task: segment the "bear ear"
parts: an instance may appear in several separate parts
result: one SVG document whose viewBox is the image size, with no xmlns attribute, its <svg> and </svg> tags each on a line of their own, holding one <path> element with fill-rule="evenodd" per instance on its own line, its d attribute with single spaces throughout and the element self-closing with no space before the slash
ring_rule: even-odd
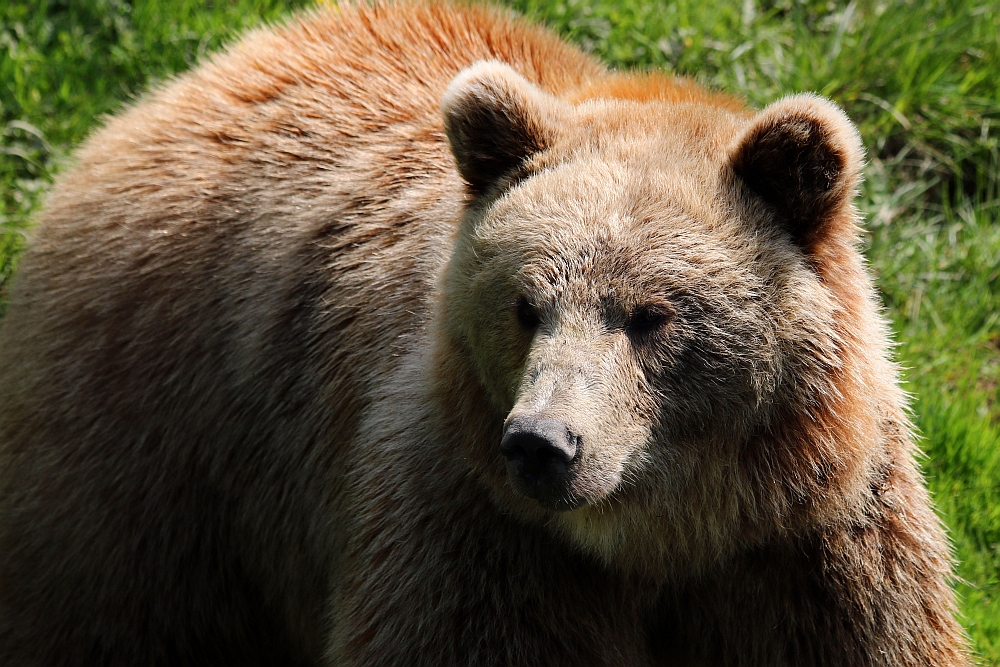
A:
<svg viewBox="0 0 1000 667">
<path fill-rule="evenodd" d="M 737 142 L 730 155 L 730 164 L 736 175 L 754 192 L 777 211 L 795 241 L 804 246 L 810 245 L 836 216 L 852 203 L 859 178 L 864 152 L 857 130 L 844 113 L 832 102 L 810 93 L 785 98 L 770 105 L 760 112 Z"/>
<path fill-rule="evenodd" d="M 460 173 L 474 195 L 482 195 L 502 178 L 512 173 L 527 159 L 550 146 L 555 138 L 562 103 L 535 86 L 507 65 L 496 61 L 481 61 L 460 72 L 453 80 L 444 94 L 441 105 L 446 133 Z"/>
</svg>

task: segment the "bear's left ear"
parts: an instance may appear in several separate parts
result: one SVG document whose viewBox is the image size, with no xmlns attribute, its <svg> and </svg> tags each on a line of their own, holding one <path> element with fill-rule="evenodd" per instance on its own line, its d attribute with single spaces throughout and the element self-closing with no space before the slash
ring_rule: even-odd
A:
<svg viewBox="0 0 1000 667">
<path fill-rule="evenodd" d="M 809 245 L 821 230 L 852 202 L 859 179 L 864 152 L 857 130 L 844 113 L 833 103 L 816 95 L 800 94 L 779 100 L 762 110 L 735 144 L 730 154 L 730 163 L 734 172 L 751 190 L 776 209 L 794 240 L 801 245 Z"/>
<path fill-rule="evenodd" d="M 441 102 L 445 128 L 460 173 L 475 195 L 482 195 L 502 178 L 510 174 L 527 159 L 550 146 L 554 140 L 563 108 L 563 103 L 539 89 L 506 64 L 496 61 L 481 61 L 460 72 L 450 84 Z"/>
</svg>

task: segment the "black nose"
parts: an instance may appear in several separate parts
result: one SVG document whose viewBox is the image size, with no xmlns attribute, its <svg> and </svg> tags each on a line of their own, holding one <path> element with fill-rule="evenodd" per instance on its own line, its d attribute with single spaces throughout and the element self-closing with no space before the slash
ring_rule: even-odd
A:
<svg viewBox="0 0 1000 667">
<path fill-rule="evenodd" d="M 561 479 L 565 476 L 578 452 L 579 446 L 579 437 L 573 434 L 563 421 L 537 416 L 519 416 L 511 419 L 507 424 L 500 446 L 501 453 L 506 459 L 513 472 L 532 487 L 547 486 Z"/>
</svg>

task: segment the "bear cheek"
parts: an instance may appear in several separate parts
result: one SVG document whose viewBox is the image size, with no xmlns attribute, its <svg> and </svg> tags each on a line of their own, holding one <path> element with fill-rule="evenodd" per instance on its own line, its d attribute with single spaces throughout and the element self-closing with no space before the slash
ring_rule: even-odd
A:
<svg viewBox="0 0 1000 667">
<path fill-rule="evenodd" d="M 493 267 L 480 267 L 465 281 L 462 288 L 449 296 L 449 326 L 464 342 L 463 346 L 471 361 L 477 378 L 496 408 L 505 414 L 512 408 L 531 340 L 531 335 L 521 330 L 517 323 L 514 306 L 517 290 L 511 286 L 504 272 Z M 452 309 L 451 304 L 462 304 Z"/>
</svg>

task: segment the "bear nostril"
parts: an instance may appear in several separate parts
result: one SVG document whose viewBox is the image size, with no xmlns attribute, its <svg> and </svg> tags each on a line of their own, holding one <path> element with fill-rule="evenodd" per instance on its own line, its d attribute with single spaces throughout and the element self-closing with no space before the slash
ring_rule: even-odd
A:
<svg viewBox="0 0 1000 667">
<path fill-rule="evenodd" d="M 518 417 L 509 421 L 500 445 L 501 453 L 519 476 L 532 484 L 548 484 L 565 475 L 578 452 L 579 437 L 573 435 L 562 421 L 547 418 L 531 417 Z"/>
</svg>

